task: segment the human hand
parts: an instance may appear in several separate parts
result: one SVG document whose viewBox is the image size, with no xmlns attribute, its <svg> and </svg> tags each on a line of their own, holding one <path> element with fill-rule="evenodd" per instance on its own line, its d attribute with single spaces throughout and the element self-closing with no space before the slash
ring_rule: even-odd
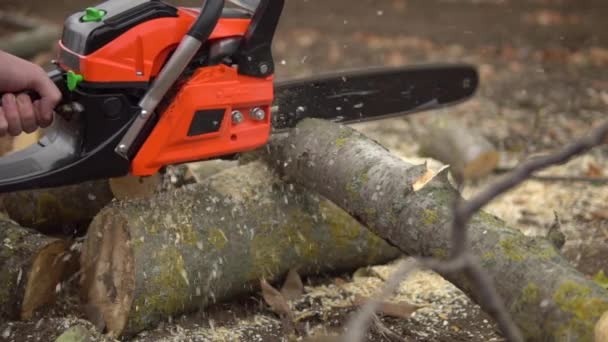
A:
<svg viewBox="0 0 608 342">
<path fill-rule="evenodd" d="M 33 132 L 39 127 L 46 127 L 50 125 L 53 119 L 53 110 L 61 98 L 61 93 L 48 76 L 44 69 L 37 65 L 13 55 L 0 51 L 0 94 L 2 94 L 0 112 L 0 137 L 9 134 L 15 137 L 23 132 L 29 133 Z M 36 92 L 40 95 L 40 99 L 33 101 L 24 91 L 31 90 Z"/>
</svg>

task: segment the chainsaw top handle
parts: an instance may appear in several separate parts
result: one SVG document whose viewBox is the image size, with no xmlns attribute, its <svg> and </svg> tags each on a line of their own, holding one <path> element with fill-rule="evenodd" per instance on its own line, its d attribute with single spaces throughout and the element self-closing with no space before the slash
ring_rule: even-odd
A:
<svg viewBox="0 0 608 342">
<path fill-rule="evenodd" d="M 224 5 L 224 0 L 205 0 L 199 15 L 195 22 L 189 30 L 188 35 L 202 42 L 206 41 L 211 34 L 221 16 Z"/>
</svg>

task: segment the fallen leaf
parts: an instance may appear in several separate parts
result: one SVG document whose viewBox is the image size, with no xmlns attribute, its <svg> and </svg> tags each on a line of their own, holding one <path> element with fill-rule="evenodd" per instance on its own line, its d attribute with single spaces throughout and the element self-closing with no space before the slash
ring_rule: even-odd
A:
<svg viewBox="0 0 608 342">
<path fill-rule="evenodd" d="M 342 278 L 338 277 L 336 277 L 333 282 L 334 284 L 335 285 L 341 287 L 348 283 L 347 281 Z"/>
<path fill-rule="evenodd" d="M 291 310 L 287 301 L 281 293 L 267 282 L 265 279 L 261 279 L 260 284 L 263 298 L 273 311 L 278 314 L 284 316 L 291 316 Z"/>
<path fill-rule="evenodd" d="M 602 177 L 603 175 L 603 171 L 601 167 L 600 167 L 596 164 L 592 162 L 589 162 L 587 166 L 586 176 L 589 177 L 595 177 L 593 178 Z"/>
<path fill-rule="evenodd" d="M 591 214 L 594 218 L 608 220 L 608 209 L 602 209 L 594 211 Z"/>
<path fill-rule="evenodd" d="M 378 310 L 378 312 L 386 316 L 394 317 L 399 318 L 408 318 L 416 311 L 422 307 L 406 302 L 394 302 L 381 301 Z M 369 298 L 357 295 L 356 296 L 354 302 L 355 305 L 360 306 L 364 305 L 365 303 L 369 301 Z"/>
<path fill-rule="evenodd" d="M 289 271 L 285 281 L 281 289 L 281 293 L 286 300 L 289 301 L 296 300 L 301 297 L 304 292 L 304 286 L 300 277 L 300 276 L 295 269 Z"/>
</svg>

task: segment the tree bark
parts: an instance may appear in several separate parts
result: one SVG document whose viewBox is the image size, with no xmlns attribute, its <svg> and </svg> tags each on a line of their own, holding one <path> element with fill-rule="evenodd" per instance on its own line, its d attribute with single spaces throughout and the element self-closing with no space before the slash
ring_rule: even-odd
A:
<svg viewBox="0 0 608 342">
<path fill-rule="evenodd" d="M 430 175 L 424 165 L 411 165 L 391 154 L 381 146 L 348 127 L 320 120 L 304 120 L 286 136 L 278 137 L 269 144 L 267 160 L 285 178 L 334 202 L 378 235 L 408 255 L 448 257 L 451 235 L 450 227 L 453 203 L 460 195 L 449 182 L 444 169 L 435 175 Z M 576 270 L 546 239 L 528 237 L 506 225 L 504 221 L 482 211 L 475 215 L 468 225 L 471 253 L 481 260 L 485 270 L 493 279 L 501 296 L 517 324 L 528 339 L 538 341 L 592 341 L 594 325 L 608 308 L 608 292 Z M 474 288 L 462 274 L 444 274 L 443 276 L 465 292 L 484 309 L 486 304 L 481 302 Z"/>
<path fill-rule="evenodd" d="M 283 276 L 294 267 L 303 275 L 354 269 L 366 265 L 387 262 L 401 256 L 398 252 L 330 202 L 300 189 L 283 184 L 264 163 L 253 162 L 246 165 L 230 168 L 198 183 L 162 193 L 148 200 L 117 201 L 102 210 L 91 223 L 81 254 L 82 275 L 81 284 L 83 301 L 87 303 L 89 319 L 99 327 L 106 327 L 110 335 L 126 337 L 152 327 L 169 317 L 195 311 L 213 303 L 251 292 L 258 288 L 260 278 L 264 277 L 270 282 Z"/>
<path fill-rule="evenodd" d="M 25 227 L 32 228 L 47 234 L 59 233 L 64 234 L 77 234 L 83 231 L 97 213 L 106 205 L 112 201 L 113 195 L 107 180 L 96 180 L 73 185 L 52 188 L 21 191 L 2 194 L 2 200 L 4 208 L 10 218 Z"/>
<path fill-rule="evenodd" d="M 30 229 L 21 227 L 14 222 L 6 218 L 0 218 L 0 240 L 2 244 L 0 248 L 0 263 L 1 267 L 0 276 L 0 319 L 9 320 L 30 319 L 37 310 L 46 305 L 54 302 L 56 295 L 56 286 L 63 280 L 67 270 L 71 269 L 72 261 L 68 242 L 63 240 L 44 236 Z"/>
</svg>

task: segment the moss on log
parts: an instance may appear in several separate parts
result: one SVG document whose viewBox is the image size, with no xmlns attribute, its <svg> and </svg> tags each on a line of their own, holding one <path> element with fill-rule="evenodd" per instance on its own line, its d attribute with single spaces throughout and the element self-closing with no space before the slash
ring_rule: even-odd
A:
<svg viewBox="0 0 608 342">
<path fill-rule="evenodd" d="M 65 272 L 69 267 L 69 246 L 67 241 L 49 237 L 42 235 L 35 231 L 21 227 L 11 220 L 0 217 L 0 319 L 4 321 L 26 319 L 32 318 L 36 311 L 46 305 L 52 304 L 55 300 L 56 294 L 56 287 L 64 278 Z"/>
<path fill-rule="evenodd" d="M 198 183 L 160 194 L 148 200 L 117 201 L 102 210 L 93 220 L 82 249 L 81 264 L 86 266 L 81 280 L 83 301 L 89 306 L 89 318 L 99 327 L 105 326 L 111 336 L 128 336 L 149 328 L 168 318 L 204 308 L 208 305 L 256 290 L 262 276 L 269 281 L 277 280 L 294 267 L 303 275 L 354 269 L 362 266 L 386 262 L 399 257 L 400 253 L 329 201 L 284 183 L 263 163 L 253 162 L 246 165 L 228 169 Z"/>
<path fill-rule="evenodd" d="M 44 233 L 57 233 L 72 234 L 76 231 L 80 231 L 84 229 L 98 212 L 114 198 L 107 180 L 97 180 L 67 186 L 52 188 L 21 191 L 2 194 L 2 199 L 5 210 L 11 219 L 23 226 L 35 229 Z"/>
<path fill-rule="evenodd" d="M 411 165 L 391 154 L 383 147 L 348 127 L 320 120 L 303 120 L 288 136 L 275 139 L 269 145 L 267 160 L 284 177 L 334 202 L 378 235 L 409 255 L 444 257 L 449 254 L 451 233 L 450 228 L 453 203 L 461 194 L 449 183 L 445 168 L 436 175 L 429 175 L 424 165 Z M 476 214 L 468 225 L 472 254 L 481 260 L 486 272 L 492 277 L 511 314 L 527 339 L 537 341 L 588 341 L 593 339 L 594 326 L 608 307 L 608 292 L 576 270 L 546 239 L 527 237 L 498 218 L 482 211 Z M 444 276 L 464 291 L 484 309 L 484 304 L 465 277 L 453 274 Z"/>
</svg>

